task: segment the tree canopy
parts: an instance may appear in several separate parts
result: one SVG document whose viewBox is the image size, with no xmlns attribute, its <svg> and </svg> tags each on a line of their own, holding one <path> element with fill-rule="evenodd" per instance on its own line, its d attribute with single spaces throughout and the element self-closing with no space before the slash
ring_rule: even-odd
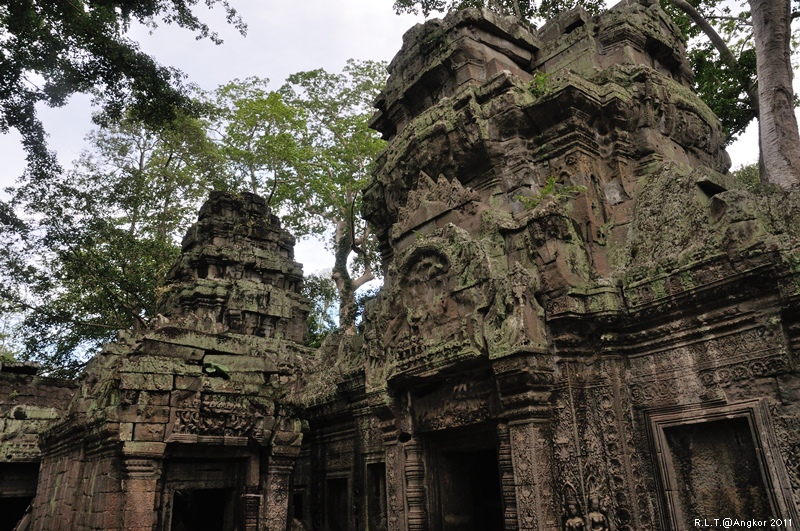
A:
<svg viewBox="0 0 800 531">
<path fill-rule="evenodd" d="M 472 7 L 481 8 L 486 8 L 505 15 L 512 15 L 525 20 L 530 20 L 538 18 L 549 18 L 567 9 L 580 6 L 592 12 L 597 12 L 604 7 L 604 2 L 600 0 L 543 0 L 538 3 L 534 0 L 395 0 L 394 8 L 397 13 L 417 13 L 421 11 L 426 17 L 434 12 L 442 12 Z"/>
<path fill-rule="evenodd" d="M 205 126 L 195 118 L 182 116 L 155 130 L 129 118 L 94 132 L 86 138 L 90 145 L 71 170 L 44 180 L 32 180 L 15 191 L 14 201 L 18 209 L 27 214 L 16 230 L 3 235 L 5 256 L 0 259 L 2 284 L 13 296 L 2 309 L 17 316 L 16 330 L 22 358 L 40 361 L 50 372 L 73 373 L 83 355 L 114 336 L 117 330 L 142 330 L 155 315 L 159 290 L 179 251 L 179 241 L 211 187 L 218 161 L 214 144 L 207 140 Z"/>
<path fill-rule="evenodd" d="M 386 143 L 367 125 L 372 113 L 372 104 L 386 81 L 386 64 L 382 62 L 350 60 L 339 75 L 321 69 L 294 74 L 288 78 L 288 89 L 293 94 L 291 102 L 302 110 L 308 125 L 305 141 L 307 157 L 297 167 L 297 183 L 284 189 L 283 203 L 288 211 L 283 217 L 286 224 L 298 234 L 329 234 L 329 247 L 333 250 L 335 259 L 332 274 L 339 296 L 339 326 L 350 329 L 354 323 L 356 308 L 355 291 L 375 277 L 377 255 L 375 238 L 361 216 L 361 191 L 368 183 L 372 162 Z"/>
<path fill-rule="evenodd" d="M 241 183 L 247 183 L 251 193 L 264 195 L 270 204 L 279 184 L 288 180 L 287 173 L 292 171 L 304 156 L 300 138 L 305 134 L 306 123 L 300 110 L 289 103 L 286 91 L 271 91 L 267 88 L 269 80 L 253 77 L 242 81 L 238 79 L 218 88 L 212 95 L 212 104 L 215 108 L 215 129 L 217 133 L 217 140 L 228 164 L 229 173 Z"/>
<path fill-rule="evenodd" d="M 96 120 L 102 123 L 122 115 L 123 110 L 155 126 L 168 122 L 176 116 L 176 109 L 190 109 L 192 100 L 182 84 L 180 71 L 159 65 L 152 57 L 141 51 L 136 43 L 124 35 L 133 22 L 152 26 L 158 21 L 179 26 L 215 42 L 221 42 L 218 36 L 191 11 L 200 0 L 9 0 L 0 5 L 0 89 L 0 133 L 16 128 L 22 137 L 31 176 L 48 177 L 59 169 L 55 158 L 46 145 L 46 134 L 37 116 L 35 104 L 62 106 L 72 93 L 91 93 L 103 107 Z M 227 0 L 203 0 L 207 6 L 219 5 L 225 10 L 228 21 L 244 33 L 245 26 Z"/>
</svg>

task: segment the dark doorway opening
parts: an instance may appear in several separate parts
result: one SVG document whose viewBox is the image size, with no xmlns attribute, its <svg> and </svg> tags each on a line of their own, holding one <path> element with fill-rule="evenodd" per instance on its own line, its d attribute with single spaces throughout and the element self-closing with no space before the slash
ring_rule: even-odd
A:
<svg viewBox="0 0 800 531">
<path fill-rule="evenodd" d="M 4 498 L 0 497 L 0 531 L 12 531 L 23 516 L 28 506 L 34 497 L 14 497 Z"/>
<path fill-rule="evenodd" d="M 326 480 L 326 525 L 325 527 L 327 531 L 346 531 L 349 529 L 348 524 L 348 482 L 346 478 L 334 478 Z"/>
<path fill-rule="evenodd" d="M 439 492 L 441 511 L 441 531 L 503 531 L 503 512 L 499 470 L 497 460 L 497 453 L 496 449 L 440 451 L 438 462 Z"/>
<path fill-rule="evenodd" d="M 233 516 L 231 508 L 232 500 L 232 491 L 228 489 L 187 489 L 174 491 L 172 511 L 171 531 L 233 531 Z"/>
<path fill-rule="evenodd" d="M 367 489 L 368 529 L 371 531 L 385 531 L 387 528 L 387 507 L 386 484 L 386 467 L 384 462 L 367 464 Z"/>
<path fill-rule="evenodd" d="M 304 505 L 303 503 L 304 495 L 302 491 L 294 491 L 292 497 L 292 510 L 291 512 L 293 519 L 299 520 L 303 520 L 304 516 Z"/>
</svg>

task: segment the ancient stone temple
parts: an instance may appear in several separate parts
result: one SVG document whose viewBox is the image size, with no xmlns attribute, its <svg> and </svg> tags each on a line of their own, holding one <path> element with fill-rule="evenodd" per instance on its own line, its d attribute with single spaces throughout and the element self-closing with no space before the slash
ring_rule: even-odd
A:
<svg viewBox="0 0 800 531">
<path fill-rule="evenodd" d="M 761 522 L 732 528 L 770 529 L 770 518 L 797 521 L 800 488 L 800 382 L 798 378 L 800 206 L 796 192 L 750 192 L 724 174 L 729 165 L 718 120 L 692 90 L 692 74 L 675 26 L 654 3 L 625 1 L 596 18 L 575 10 L 535 30 L 515 20 L 469 10 L 419 25 L 406 34 L 372 124 L 390 141 L 365 192 L 366 214 L 379 235 L 385 268 L 385 286 L 364 317 L 363 341 L 326 353 L 341 371 L 333 389 L 306 399 L 309 429 L 294 479 L 294 514 L 315 529 L 456 530 L 689 530 L 699 518 L 722 530 L 722 518 Z"/>
<path fill-rule="evenodd" d="M 170 272 L 161 315 L 153 328 L 141 336 L 122 336 L 93 359 L 81 379 L 79 390 L 63 420 L 40 434 L 41 462 L 36 496 L 22 528 L 58 530 L 234 530 L 249 531 L 285 528 L 289 479 L 302 437 L 300 420 L 286 409 L 283 387 L 302 355 L 308 305 L 299 295 L 303 271 L 293 260 L 293 239 L 267 211 L 264 201 L 252 195 L 236 196 L 214 194 L 201 210 L 199 220 L 184 238 L 182 256 Z"/>
<path fill-rule="evenodd" d="M 335 531 L 685 531 L 691 529 L 791 529 L 800 523 L 800 192 L 750 189 L 730 177 L 720 122 L 692 90 L 692 75 L 677 28 L 655 3 L 627 0 L 598 16 L 573 10 L 539 28 L 476 10 L 461 11 L 408 31 L 372 123 L 389 142 L 364 193 L 367 216 L 379 237 L 386 281 L 378 297 L 367 306 L 358 335 L 332 335 L 317 352 L 303 346 L 308 303 L 299 295 L 303 272 L 293 260 L 292 240 L 257 196 L 213 194 L 185 239 L 157 322 L 143 334 L 124 334 L 93 359 L 78 385 L 44 380 L 22 365 L 0 372 L 0 451 L 0 487 L 25 485 L 13 499 L 0 490 L 0 503 L 17 511 L 35 495 L 17 530 L 252 531 L 296 529 Z"/>
</svg>

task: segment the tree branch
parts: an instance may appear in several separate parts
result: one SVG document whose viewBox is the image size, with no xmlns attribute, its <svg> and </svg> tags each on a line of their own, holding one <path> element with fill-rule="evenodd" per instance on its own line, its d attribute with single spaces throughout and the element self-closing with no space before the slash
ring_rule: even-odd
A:
<svg viewBox="0 0 800 531">
<path fill-rule="evenodd" d="M 748 19 L 743 17 L 730 16 L 720 15 L 708 15 L 707 19 L 718 20 L 725 20 L 738 22 L 744 25 L 752 26 L 752 22 Z"/>
<path fill-rule="evenodd" d="M 357 279 L 352 281 L 353 290 L 356 290 L 368 282 L 375 278 L 368 261 L 365 266 L 365 270 L 363 274 Z"/>
<path fill-rule="evenodd" d="M 727 66 L 735 71 L 739 71 L 739 66 L 738 61 L 722 38 L 700 12 L 685 0 L 670 0 L 674 5 L 689 16 L 707 36 L 718 53 Z M 744 82 L 740 81 L 749 97 L 751 106 L 754 110 L 755 115 L 759 116 L 759 104 L 758 93 L 756 83 L 750 83 L 748 86 L 744 86 Z"/>
</svg>

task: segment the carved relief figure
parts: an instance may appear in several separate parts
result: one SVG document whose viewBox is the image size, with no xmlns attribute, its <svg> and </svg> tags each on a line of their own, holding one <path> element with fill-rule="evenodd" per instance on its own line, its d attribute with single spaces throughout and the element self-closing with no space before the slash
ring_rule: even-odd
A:
<svg viewBox="0 0 800 531">
<path fill-rule="evenodd" d="M 564 488 L 564 505 L 565 513 L 562 518 L 564 531 L 587 531 L 586 522 L 583 517 L 578 498 L 576 489 L 571 484 L 567 483 Z"/>
<path fill-rule="evenodd" d="M 586 528 L 584 520 L 580 515 L 580 510 L 578 502 L 575 500 L 568 500 L 566 504 L 566 509 L 567 513 L 565 518 L 564 527 L 564 531 L 586 531 Z"/>
<path fill-rule="evenodd" d="M 599 496 L 595 495 L 590 495 L 587 515 L 588 531 L 610 531 L 608 520 L 601 507 L 600 503 Z"/>
</svg>

